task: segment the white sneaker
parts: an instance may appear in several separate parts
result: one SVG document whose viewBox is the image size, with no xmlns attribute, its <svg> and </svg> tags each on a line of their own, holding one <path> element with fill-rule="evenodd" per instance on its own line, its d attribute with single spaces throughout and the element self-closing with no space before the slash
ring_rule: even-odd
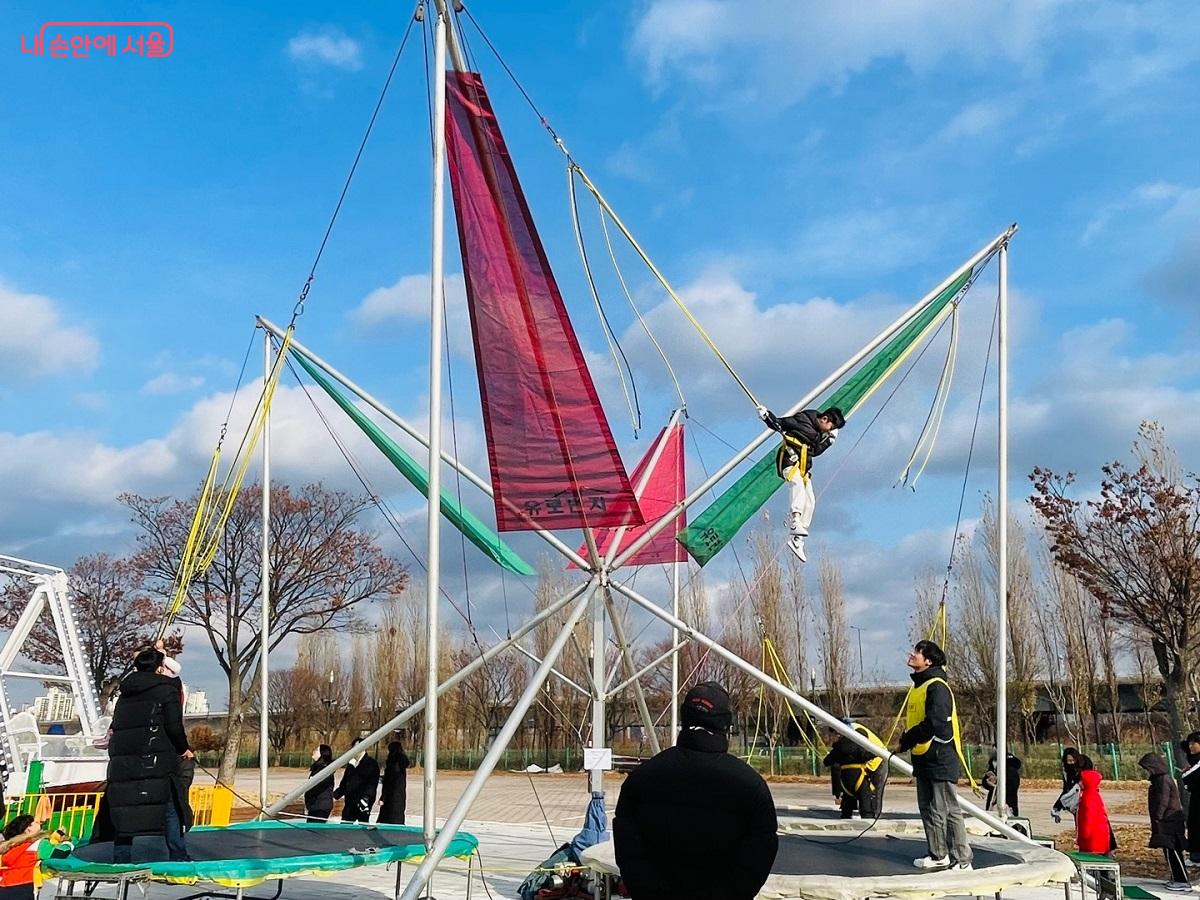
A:
<svg viewBox="0 0 1200 900">
<path fill-rule="evenodd" d="M 960 862 L 952 865 L 951 868 L 956 871 L 973 871 L 973 862 Z"/>
<path fill-rule="evenodd" d="M 914 867 L 925 870 L 937 870 L 950 868 L 951 864 L 950 857 L 935 858 L 930 856 L 927 856 L 913 860 Z"/>
<path fill-rule="evenodd" d="M 797 557 L 800 562 L 807 562 L 804 543 L 804 536 L 797 534 L 791 534 L 788 541 L 788 546 L 792 553 Z"/>
<path fill-rule="evenodd" d="M 1168 891 L 1177 892 L 1189 892 L 1193 890 L 1192 886 L 1189 882 L 1168 881 L 1165 885 L 1165 889 Z"/>
</svg>

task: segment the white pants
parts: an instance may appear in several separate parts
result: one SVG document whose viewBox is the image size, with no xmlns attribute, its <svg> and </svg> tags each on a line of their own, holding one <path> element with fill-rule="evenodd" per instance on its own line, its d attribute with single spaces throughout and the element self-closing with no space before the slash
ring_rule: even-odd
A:
<svg viewBox="0 0 1200 900">
<path fill-rule="evenodd" d="M 789 533 L 807 536 L 815 507 L 815 499 L 811 479 L 801 475 L 798 469 L 789 476 L 790 510 L 788 522 Z"/>
</svg>

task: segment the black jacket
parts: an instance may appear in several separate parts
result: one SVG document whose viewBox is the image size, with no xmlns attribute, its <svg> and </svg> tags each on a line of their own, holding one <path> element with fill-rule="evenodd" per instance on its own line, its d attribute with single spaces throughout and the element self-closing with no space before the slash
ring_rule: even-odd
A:
<svg viewBox="0 0 1200 900">
<path fill-rule="evenodd" d="M 334 776 L 330 775 L 320 783 L 305 791 L 304 798 L 305 809 L 310 813 L 321 812 L 327 816 L 333 805 L 334 799 Z M 309 772 L 310 777 L 316 774 L 325 768 L 330 760 L 322 758 L 311 764 Z"/>
<path fill-rule="evenodd" d="M 180 756 L 189 749 L 182 721 L 180 680 L 151 672 L 134 672 L 123 680 L 111 724 L 106 796 L 114 830 L 119 835 L 163 834 L 165 825 L 165 804 L 171 799 L 181 812 L 187 810 L 186 796 L 180 796 Z"/>
<path fill-rule="evenodd" d="M 899 744 L 900 751 L 905 751 L 920 743 L 932 740 L 932 744 L 926 753 L 912 756 L 913 775 L 935 781 L 957 782 L 961 774 L 957 750 L 954 743 L 952 722 L 953 704 L 952 694 L 945 683 L 930 685 L 926 692 L 925 718 L 902 735 Z M 946 679 L 945 670 L 939 666 L 932 666 L 924 671 L 910 675 L 915 687 L 935 678 Z"/>
<path fill-rule="evenodd" d="M 632 900 L 656 900 L 663 897 L 687 897 L 691 900 L 752 900 L 768 877 L 778 849 L 776 807 L 765 781 L 743 761 L 727 754 L 727 737 L 696 729 L 683 729 L 677 745 L 662 752 L 633 770 L 621 788 L 613 825 L 616 860 Z"/>
<path fill-rule="evenodd" d="M 407 794 L 407 769 L 411 763 L 402 749 L 396 752 L 390 751 L 386 760 L 382 778 L 381 807 L 378 818 L 378 823 L 404 824 Z"/>
<path fill-rule="evenodd" d="M 380 775 L 378 764 L 369 754 L 364 754 L 356 765 L 348 765 L 344 768 L 341 781 L 333 794 L 334 799 L 343 798 L 346 810 L 355 809 L 368 812 L 376 800 Z"/>
<path fill-rule="evenodd" d="M 1170 774 L 1165 760 L 1157 754 L 1147 753 L 1139 761 L 1139 765 L 1148 772 L 1150 779 L 1148 794 L 1148 810 L 1151 826 L 1150 848 L 1185 850 L 1185 818 L 1177 787 Z"/>
<path fill-rule="evenodd" d="M 1022 761 L 1009 751 L 1006 756 L 1006 777 L 1005 782 L 1006 804 L 1014 815 L 1019 815 L 1019 792 L 1021 777 Z M 983 779 L 983 785 L 987 792 L 985 809 L 991 810 L 994 806 L 997 781 L 996 757 L 994 753 L 989 759 L 988 766 Z"/>
<path fill-rule="evenodd" d="M 1186 741 L 1183 749 L 1187 760 L 1188 768 L 1182 776 L 1183 787 L 1188 791 L 1187 819 L 1187 848 L 1190 854 L 1200 857 L 1200 764 L 1200 754 L 1191 754 L 1186 752 Z"/>
<path fill-rule="evenodd" d="M 809 458 L 805 473 L 811 468 L 811 459 L 820 455 L 832 445 L 829 433 L 820 431 L 816 421 L 821 413 L 816 409 L 805 409 L 793 415 L 780 418 L 769 413 L 764 423 L 772 429 L 807 445 Z M 781 477 L 785 477 L 787 466 L 785 461 L 786 453 L 781 451 L 777 458 L 777 468 Z"/>
</svg>

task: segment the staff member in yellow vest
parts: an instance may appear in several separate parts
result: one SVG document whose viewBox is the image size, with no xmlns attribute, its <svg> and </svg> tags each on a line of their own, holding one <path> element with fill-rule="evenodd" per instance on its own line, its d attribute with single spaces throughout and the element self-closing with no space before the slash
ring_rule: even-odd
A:
<svg viewBox="0 0 1200 900">
<path fill-rule="evenodd" d="M 887 774 L 887 767 L 880 755 L 873 755 L 845 736 L 838 736 L 822 763 L 832 771 L 834 797 L 838 800 L 842 818 L 878 819 L 882 813 L 883 792 Z M 881 751 L 886 749 L 881 739 L 866 726 L 844 718 L 843 722 L 879 746 Z"/>
<path fill-rule="evenodd" d="M 945 675 L 946 655 L 934 641 L 922 640 L 915 645 L 907 659 L 914 687 L 910 693 L 907 706 L 906 729 L 899 742 L 900 752 L 911 750 L 918 804 L 928 844 L 928 855 L 914 861 L 914 866 L 922 870 L 971 869 L 973 856 L 967 837 L 962 812 L 958 804 L 956 784 L 960 775 L 960 732 L 953 695 Z"/>
</svg>

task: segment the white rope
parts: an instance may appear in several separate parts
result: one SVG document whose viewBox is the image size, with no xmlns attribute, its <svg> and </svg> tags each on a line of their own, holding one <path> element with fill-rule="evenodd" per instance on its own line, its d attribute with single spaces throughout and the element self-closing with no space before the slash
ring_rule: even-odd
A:
<svg viewBox="0 0 1200 900">
<path fill-rule="evenodd" d="M 936 444 L 947 405 L 956 364 L 959 341 L 959 304 L 955 302 L 951 316 L 951 328 L 945 361 L 931 408 L 914 448 L 898 479 L 898 483 L 909 486 L 915 491 L 917 483 L 929 462 Z M 924 455 L 917 472 L 910 478 L 912 467 L 924 449 Z"/>
</svg>

